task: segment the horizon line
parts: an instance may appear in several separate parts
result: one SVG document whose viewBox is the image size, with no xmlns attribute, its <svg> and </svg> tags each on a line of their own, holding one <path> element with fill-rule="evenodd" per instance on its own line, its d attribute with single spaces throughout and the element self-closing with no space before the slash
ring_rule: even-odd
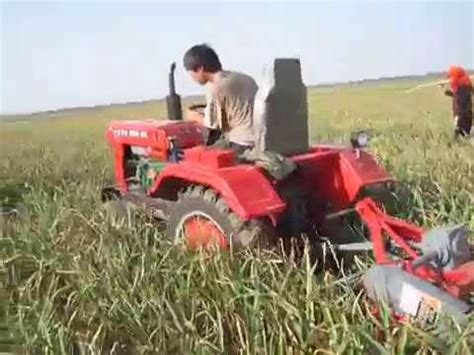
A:
<svg viewBox="0 0 474 355">
<path fill-rule="evenodd" d="M 69 111 L 93 109 L 115 106 L 135 104 L 140 104 L 152 101 L 161 101 L 167 98 L 165 97 L 144 99 L 139 101 L 113 102 L 101 104 L 93 104 L 84 106 L 68 107 L 62 107 L 54 109 L 50 109 L 28 112 L 6 113 L 0 113 L 0 121 L 7 117 L 14 117 L 38 115 L 56 114 Z M 445 74 L 444 70 L 437 72 L 427 72 L 423 74 L 408 74 L 390 77 L 368 78 L 364 79 L 333 82 L 324 82 L 313 84 L 307 84 L 306 88 L 317 88 L 334 86 L 355 84 L 367 82 L 374 82 L 396 80 L 428 77 L 439 76 Z M 195 94 L 191 95 L 183 96 L 182 99 L 198 98 L 199 97 L 205 96 L 205 94 Z M 474 74 L 474 69 L 466 69 L 466 72 Z"/>
</svg>

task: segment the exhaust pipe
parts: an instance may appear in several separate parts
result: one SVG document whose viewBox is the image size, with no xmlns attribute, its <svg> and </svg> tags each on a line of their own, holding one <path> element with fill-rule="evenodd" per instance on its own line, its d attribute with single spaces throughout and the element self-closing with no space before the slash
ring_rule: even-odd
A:
<svg viewBox="0 0 474 355">
<path fill-rule="evenodd" d="M 170 67 L 169 80 L 169 94 L 166 98 L 168 119 L 171 120 L 183 120 L 182 114 L 181 101 L 180 96 L 176 94 L 174 73 L 176 68 L 176 64 L 177 63 L 173 62 Z"/>
</svg>

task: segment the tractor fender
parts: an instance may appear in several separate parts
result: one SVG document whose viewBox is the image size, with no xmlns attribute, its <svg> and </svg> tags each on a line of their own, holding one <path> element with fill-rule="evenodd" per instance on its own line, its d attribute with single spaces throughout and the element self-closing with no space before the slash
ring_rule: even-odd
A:
<svg viewBox="0 0 474 355">
<path fill-rule="evenodd" d="M 393 178 L 379 165 L 373 155 L 365 151 L 349 150 L 345 150 L 339 154 L 340 189 L 344 191 L 346 196 L 347 201 L 351 202 L 356 200 L 358 195 L 363 188 L 367 188 L 376 184 L 392 182 Z"/>
<path fill-rule="evenodd" d="M 178 163 L 169 164 L 161 171 L 148 192 L 152 196 L 159 196 L 161 190 L 173 180 L 177 180 L 186 185 L 196 184 L 210 187 L 225 200 L 231 210 L 244 220 L 265 216 L 270 218 L 274 225 L 278 215 L 286 208 L 286 204 L 277 193 L 270 182 L 257 167 L 250 165 L 240 165 L 222 168 L 211 168 L 207 166 L 185 162 Z"/>
</svg>

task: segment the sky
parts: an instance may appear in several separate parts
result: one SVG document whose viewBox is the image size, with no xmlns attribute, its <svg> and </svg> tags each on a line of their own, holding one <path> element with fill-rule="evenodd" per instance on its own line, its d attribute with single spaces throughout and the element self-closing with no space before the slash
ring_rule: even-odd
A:
<svg viewBox="0 0 474 355">
<path fill-rule="evenodd" d="M 0 0 L 1 59 L 0 114 L 24 113 L 72 107 L 147 100 L 164 97 L 167 93 L 167 75 L 171 61 L 177 61 L 177 89 L 182 96 L 205 93 L 205 88 L 193 83 L 182 67 L 182 56 L 190 46 L 208 42 L 217 52 L 225 68 L 245 72 L 260 80 L 263 67 L 277 57 L 299 57 L 302 63 L 303 79 L 307 85 L 439 71 L 445 70 L 451 63 L 474 69 L 474 6 L 472 1 L 337 1 L 222 2 L 94 1 L 27 2 Z"/>
</svg>

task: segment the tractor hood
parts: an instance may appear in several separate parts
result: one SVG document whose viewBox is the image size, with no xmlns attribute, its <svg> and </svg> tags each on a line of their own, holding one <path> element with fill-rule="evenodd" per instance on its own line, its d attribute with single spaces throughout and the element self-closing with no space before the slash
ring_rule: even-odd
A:
<svg viewBox="0 0 474 355">
<path fill-rule="evenodd" d="M 110 144 L 135 145 L 149 147 L 158 147 L 164 150 L 169 145 L 169 141 L 173 140 L 179 147 L 184 148 L 192 147 L 203 143 L 205 135 L 204 128 L 194 122 L 190 122 L 171 120 L 157 120 L 150 119 L 146 120 L 135 120 L 113 121 L 109 124 L 106 133 L 107 139 Z"/>
</svg>

